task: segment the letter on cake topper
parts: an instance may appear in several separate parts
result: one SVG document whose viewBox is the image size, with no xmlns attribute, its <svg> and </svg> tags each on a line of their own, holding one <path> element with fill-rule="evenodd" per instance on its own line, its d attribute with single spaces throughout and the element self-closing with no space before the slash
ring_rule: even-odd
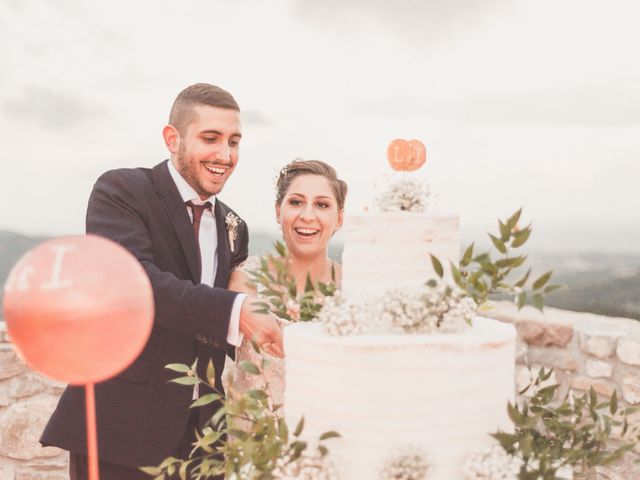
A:
<svg viewBox="0 0 640 480">
<path fill-rule="evenodd" d="M 414 171 L 420 168 L 426 162 L 426 149 L 423 143 L 418 140 L 413 140 L 407 141 L 403 139 L 394 139 L 389 145 L 387 151 L 387 158 L 392 168 L 397 171 Z"/>
</svg>

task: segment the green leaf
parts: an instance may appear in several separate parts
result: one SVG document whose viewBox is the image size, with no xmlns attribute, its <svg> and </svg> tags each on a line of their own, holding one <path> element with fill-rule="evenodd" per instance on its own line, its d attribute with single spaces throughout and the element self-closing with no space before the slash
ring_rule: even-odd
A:
<svg viewBox="0 0 640 480">
<path fill-rule="evenodd" d="M 591 407 L 594 409 L 597 403 L 597 395 L 595 390 L 592 385 L 591 387 L 590 385 L 589 394 L 589 402 Z"/>
<path fill-rule="evenodd" d="M 531 233 L 531 229 L 528 227 L 526 228 L 521 230 L 515 233 L 513 237 L 514 237 L 513 242 L 512 240 L 511 245 L 513 248 L 517 248 L 525 244 L 529 237 Z"/>
<path fill-rule="evenodd" d="M 314 289 L 313 283 L 311 279 L 310 273 L 307 273 L 304 291 L 305 293 L 308 292 L 315 292 L 315 287 Z"/>
<path fill-rule="evenodd" d="M 495 266 L 499 268 L 516 268 L 524 263 L 527 257 L 525 256 L 517 256 L 519 257 L 505 258 L 496 261 Z"/>
<path fill-rule="evenodd" d="M 524 307 L 526 303 L 527 298 L 527 294 L 524 292 L 522 292 L 517 295 L 517 299 L 516 301 L 518 309 L 520 309 Z"/>
<path fill-rule="evenodd" d="M 506 224 L 510 231 L 514 229 L 516 226 L 521 216 L 522 211 L 522 207 L 520 209 L 510 216 L 511 217 L 507 220 Z"/>
<path fill-rule="evenodd" d="M 274 247 L 278 254 L 282 257 L 286 257 L 287 255 L 287 251 L 286 247 L 282 242 L 278 241 L 274 242 Z"/>
<path fill-rule="evenodd" d="M 450 267 L 452 276 L 454 281 L 460 288 L 464 289 L 464 282 L 460 273 L 460 272 L 456 266 L 450 260 Z"/>
<path fill-rule="evenodd" d="M 426 285 L 431 288 L 436 288 L 438 284 L 438 283 L 435 279 L 431 279 L 426 282 Z"/>
<path fill-rule="evenodd" d="M 443 268 L 441 263 L 434 255 L 430 254 L 432 265 L 435 272 L 439 277 L 439 278 L 443 278 L 444 274 Z"/>
<path fill-rule="evenodd" d="M 299 437 L 303 430 L 304 426 L 304 416 L 302 416 L 295 429 L 293 434 L 295 437 Z"/>
<path fill-rule="evenodd" d="M 474 243 L 471 243 L 466 249 L 460 262 L 460 267 L 464 267 L 468 266 L 471 261 L 473 254 Z"/>
<path fill-rule="evenodd" d="M 260 371 L 257 366 L 253 363 L 249 361 L 245 360 L 243 360 L 239 363 L 239 367 L 248 373 L 256 375 L 260 373 Z"/>
<path fill-rule="evenodd" d="M 506 242 L 510 237 L 510 229 L 506 224 L 499 220 L 499 228 L 501 239 L 501 241 Z"/>
<path fill-rule="evenodd" d="M 615 389 L 611 397 L 610 402 L 609 410 L 612 415 L 616 413 L 618 409 L 618 403 L 617 392 Z"/>
<path fill-rule="evenodd" d="M 543 295 L 539 293 L 535 293 L 532 297 L 532 305 L 537 309 L 542 312 L 544 308 L 544 297 Z"/>
<path fill-rule="evenodd" d="M 191 376 L 187 376 L 185 377 L 181 377 L 173 379 L 168 382 L 170 382 L 182 385 L 191 386 L 195 385 L 198 381 L 195 377 Z"/>
<path fill-rule="evenodd" d="M 248 396 L 256 400 L 265 400 L 269 397 L 265 391 L 258 389 L 252 389 L 247 392 Z"/>
<path fill-rule="evenodd" d="M 324 432 L 320 437 L 320 441 L 326 440 L 332 438 L 338 438 L 342 436 L 337 432 L 335 431 Z"/>
<path fill-rule="evenodd" d="M 500 239 L 491 234 L 488 234 L 493 244 L 501 254 L 506 254 L 507 250 L 505 243 Z"/>
<path fill-rule="evenodd" d="M 503 432 L 497 432 L 490 435 L 497 440 L 505 451 L 509 452 L 518 441 L 518 435 L 514 434 L 511 434 Z"/>
<path fill-rule="evenodd" d="M 554 285 L 549 285 L 545 287 L 544 292 L 546 294 L 559 290 L 565 289 L 569 288 L 566 285 L 562 284 L 552 284 Z"/>
<path fill-rule="evenodd" d="M 176 363 L 172 363 L 165 366 L 165 369 L 167 369 L 178 372 L 182 373 L 186 373 L 190 371 L 191 371 L 191 367 L 187 365 L 183 364 Z"/>
<path fill-rule="evenodd" d="M 529 268 L 526 273 L 518 282 L 514 284 L 514 287 L 522 288 L 525 284 L 527 281 L 529 277 L 531 272 L 531 268 Z"/>
<path fill-rule="evenodd" d="M 215 368 L 213 363 L 211 359 L 210 359 L 207 367 L 206 374 L 206 379 L 209 385 L 213 387 L 215 387 Z"/>
<path fill-rule="evenodd" d="M 190 405 L 190 408 L 194 408 L 209 404 L 222 398 L 219 394 L 211 393 L 212 394 L 207 394 L 200 397 L 196 400 Z"/>
<path fill-rule="evenodd" d="M 548 281 L 552 275 L 553 271 L 548 271 L 542 275 L 534 282 L 532 286 L 533 290 L 538 290 L 542 288 Z"/>
<path fill-rule="evenodd" d="M 288 443 L 289 437 L 288 427 L 286 421 L 282 420 L 281 419 L 278 423 L 278 434 L 282 440 L 286 443 Z"/>
<path fill-rule="evenodd" d="M 149 475 L 153 476 L 157 476 L 161 474 L 162 470 L 158 467 L 139 467 L 139 471 L 140 470 Z"/>
</svg>

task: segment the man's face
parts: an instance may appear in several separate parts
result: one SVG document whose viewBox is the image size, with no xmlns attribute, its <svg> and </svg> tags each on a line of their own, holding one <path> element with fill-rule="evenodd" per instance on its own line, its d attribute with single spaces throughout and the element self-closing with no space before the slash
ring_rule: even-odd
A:
<svg viewBox="0 0 640 480">
<path fill-rule="evenodd" d="M 234 170 L 239 158 L 239 145 L 241 136 L 240 113 L 234 110 L 207 106 L 196 106 L 194 119 L 179 138 L 179 147 L 176 157 L 176 168 L 203 200 L 219 193 L 227 180 Z"/>
</svg>

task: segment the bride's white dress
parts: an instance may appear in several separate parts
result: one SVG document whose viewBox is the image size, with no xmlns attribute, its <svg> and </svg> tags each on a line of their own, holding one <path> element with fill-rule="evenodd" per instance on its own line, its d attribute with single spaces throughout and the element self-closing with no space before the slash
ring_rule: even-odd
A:
<svg viewBox="0 0 640 480">
<path fill-rule="evenodd" d="M 272 405 L 282 405 L 284 397 L 284 359 L 274 357 L 263 352 L 256 352 L 250 339 L 245 337 L 236 351 L 235 366 L 235 372 L 231 389 L 234 395 L 240 395 L 252 389 L 260 389 L 268 392 L 271 399 Z M 251 256 L 237 268 L 248 276 L 248 272 L 260 268 L 260 259 L 256 256 Z M 248 361 L 254 364 L 260 369 L 261 373 L 257 375 L 246 372 L 240 366 L 241 361 Z M 268 302 L 267 298 L 263 293 L 265 287 L 260 284 L 256 285 L 258 297 Z M 288 320 L 280 319 L 281 326 L 288 324 Z"/>
</svg>

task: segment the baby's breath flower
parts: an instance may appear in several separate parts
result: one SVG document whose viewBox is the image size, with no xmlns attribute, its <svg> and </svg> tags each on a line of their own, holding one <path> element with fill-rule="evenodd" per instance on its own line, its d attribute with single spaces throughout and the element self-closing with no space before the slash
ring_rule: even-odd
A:
<svg viewBox="0 0 640 480">
<path fill-rule="evenodd" d="M 508 455 L 499 445 L 495 445 L 481 452 L 475 452 L 468 457 L 463 467 L 464 480 L 517 480 L 522 462 L 519 458 Z"/>
<path fill-rule="evenodd" d="M 380 473 L 380 480 L 426 480 L 429 468 L 429 464 L 426 456 L 420 448 L 412 445 L 406 445 L 395 452 L 389 457 L 383 466 Z"/>
<path fill-rule="evenodd" d="M 323 455 L 317 450 L 313 453 L 308 450 L 304 450 L 300 456 L 294 460 L 288 456 L 284 456 L 278 459 L 275 468 L 272 473 L 274 480 L 338 480 L 338 476 L 333 464 L 329 459 L 327 455 Z"/>
<path fill-rule="evenodd" d="M 323 308 L 319 315 L 319 320 L 324 323 L 326 330 L 329 334 L 341 336 L 363 333 L 417 333 L 458 332 L 467 327 L 475 313 L 476 305 L 473 299 L 464 295 L 459 289 L 448 287 L 441 282 L 437 282 L 435 287 L 426 287 L 422 289 L 393 289 L 378 297 L 363 299 L 346 298 L 338 293 L 332 297 L 327 297 Z"/>
<path fill-rule="evenodd" d="M 431 204 L 431 196 L 429 186 L 426 182 L 413 178 L 402 178 L 389 181 L 388 186 L 376 195 L 375 204 L 378 210 L 385 212 L 403 211 L 420 212 L 424 212 Z"/>
</svg>

